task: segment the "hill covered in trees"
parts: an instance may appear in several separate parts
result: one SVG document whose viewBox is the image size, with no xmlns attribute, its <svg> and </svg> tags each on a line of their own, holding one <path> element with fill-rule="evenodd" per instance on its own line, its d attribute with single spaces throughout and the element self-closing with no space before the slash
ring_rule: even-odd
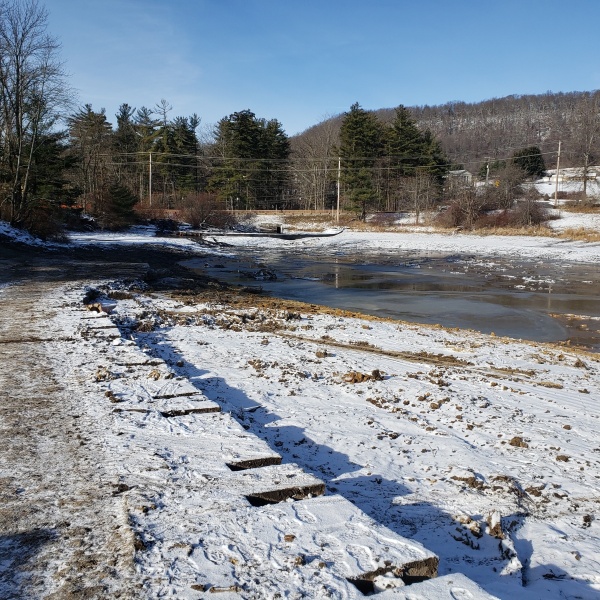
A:
<svg viewBox="0 0 600 600">
<path fill-rule="evenodd" d="M 549 92 L 538 95 L 514 95 L 472 103 L 453 101 L 441 105 L 406 107 L 420 129 L 430 131 L 440 143 L 442 150 L 451 162 L 475 173 L 489 160 L 501 160 L 511 157 L 514 152 L 527 147 L 538 146 L 544 156 L 547 167 L 551 168 L 555 165 L 559 139 L 561 143 L 561 165 L 566 166 L 582 166 L 600 162 L 600 90 L 577 92 Z M 323 137 L 336 142 L 343 116 L 337 115 L 306 130 L 291 140 L 297 146 L 302 146 L 307 138 Z M 383 108 L 373 112 L 384 122 L 389 123 L 394 119 L 395 108 Z"/>
<path fill-rule="evenodd" d="M 596 163 L 600 158 L 600 91 L 593 92 L 547 93 L 539 95 L 515 95 L 476 103 L 452 102 L 439 106 L 412 108 L 411 112 L 419 124 L 430 129 L 438 138 L 443 148 L 451 158 L 473 168 L 487 157 L 500 160 L 510 155 L 516 149 L 531 146 L 538 146 L 544 155 L 549 157 L 546 164 L 554 165 L 559 140 L 562 141 L 561 162 L 564 166 L 582 166 Z"/>
</svg>

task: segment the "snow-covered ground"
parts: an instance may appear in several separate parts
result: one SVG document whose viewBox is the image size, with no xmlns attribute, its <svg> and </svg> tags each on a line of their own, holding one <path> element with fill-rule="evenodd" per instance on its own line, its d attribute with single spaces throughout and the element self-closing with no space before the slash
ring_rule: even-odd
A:
<svg viewBox="0 0 600 600">
<path fill-rule="evenodd" d="M 303 240 L 285 242 L 274 238 L 260 238 L 238 237 L 226 238 L 227 243 L 239 249 L 248 248 L 267 250 L 276 250 L 282 247 L 291 248 L 303 253 L 326 252 L 332 256 L 347 254 L 389 253 L 395 251 L 411 251 L 426 254 L 446 253 L 522 259 L 548 259 L 567 262 L 600 262 L 599 244 L 580 241 L 573 241 L 552 237 L 543 237 L 460 234 L 405 232 L 386 233 L 388 232 L 369 233 L 348 230 L 335 237 L 311 238 Z"/>
<path fill-rule="evenodd" d="M 439 556 L 440 592 L 414 586 L 382 592 L 380 598 L 484 598 L 483 590 L 502 599 L 600 598 L 600 538 L 597 519 L 600 499 L 600 442 L 598 438 L 599 357 L 552 345 L 519 342 L 465 331 L 350 316 L 339 311 L 323 311 L 286 302 L 237 302 L 231 293 L 210 298 L 149 293 L 124 281 L 91 280 L 63 285 L 52 300 L 64 306 L 52 318 L 52 328 L 66 337 L 51 344 L 48 360 L 59 380 L 67 382 L 78 399 L 82 422 L 95 422 L 98 466 L 109 471 L 135 536 L 136 564 L 144 597 L 196 598 L 201 592 L 220 592 L 222 598 L 361 597 L 347 575 L 381 564 L 373 538 L 395 559 L 403 552 Z M 278 244 L 295 244 L 304 251 L 377 252 L 405 249 L 522 258 L 552 257 L 558 261 L 598 262 L 598 245 L 555 238 L 346 232 L 337 237 L 290 242 L 260 238 L 227 238 L 234 248 L 203 248 L 187 239 L 167 240 L 192 252 L 239 252 L 250 246 L 277 249 Z M 261 471 L 276 481 L 295 480 L 318 495 L 318 481 L 325 484 L 325 496 L 256 507 L 244 500 L 261 492 Z M 81 312 L 79 302 L 90 285 L 103 292 L 115 304 L 110 316 Z M 242 460 L 249 446 L 262 457 L 280 456 L 283 464 L 229 473 L 224 464 Z M 78 234 L 72 238 L 76 244 L 130 244 L 134 234 Z M 135 235 L 137 243 L 165 243 L 152 235 Z M 402 551 L 401 537 L 416 543 Z M 217 407 L 222 413 L 200 412 Z M 1 288 L 0 301 L 10 290 Z"/>
<path fill-rule="evenodd" d="M 558 190 L 554 181 L 547 181 L 541 180 L 535 183 L 535 188 L 539 193 L 552 199 L 556 196 L 560 200 L 566 197 L 570 194 L 579 193 L 583 192 L 583 181 L 571 180 L 559 181 Z M 600 198 L 600 182 L 596 179 L 590 179 L 587 184 L 587 188 L 586 192 L 589 198 Z"/>
<path fill-rule="evenodd" d="M 116 247 L 120 245 L 138 245 L 169 246 L 195 253 L 228 255 L 246 248 L 270 250 L 276 250 L 280 248 L 293 249 L 303 253 L 326 252 L 333 254 L 382 253 L 407 250 L 427 254 L 443 253 L 456 254 L 471 254 L 492 257 L 501 257 L 525 259 L 551 259 L 556 261 L 593 263 L 600 262 L 599 244 L 547 236 L 515 236 L 438 233 L 418 228 L 393 232 L 371 232 L 347 230 L 337 236 L 288 241 L 270 237 L 213 237 L 209 234 L 205 235 L 206 239 L 224 241 L 231 246 L 231 250 L 217 247 L 205 246 L 200 247 L 192 238 L 178 237 L 157 237 L 153 227 L 136 227 L 129 231 L 116 233 L 104 232 L 73 232 L 69 234 L 71 244 Z M 560 211 L 560 219 L 549 222 L 552 229 L 560 230 L 583 227 L 600 231 L 600 216 Z M 261 223 L 281 223 L 284 218 L 259 216 Z M 296 229 L 302 229 L 301 225 L 296 225 Z"/>
<path fill-rule="evenodd" d="M 226 486 L 195 493 L 195 485 L 207 486 L 215 476 L 207 447 L 226 449 L 233 425 L 208 423 L 201 414 L 164 419 L 154 411 L 143 413 L 154 387 L 168 388 L 170 377 L 188 382 L 208 400 L 216 403 L 246 431 L 266 443 L 262 453 L 277 452 L 285 465 L 295 465 L 326 484 L 326 495 L 347 499 L 368 517 L 391 532 L 416 541 L 440 557 L 439 575 L 463 574 L 499 598 L 597 598 L 600 594 L 600 539 L 597 528 L 600 470 L 597 399 L 600 392 L 598 358 L 540 344 L 527 344 L 466 332 L 306 311 L 246 307 L 234 309 L 218 302 L 137 295 L 118 302 L 112 320 L 120 326 L 122 343 L 95 341 L 92 347 L 110 373 L 98 381 L 99 395 L 112 395 L 121 409 L 106 434 L 109 453 L 121 466 L 122 481 L 138 490 L 129 498 L 132 505 L 154 507 L 134 512 L 135 528 L 152 550 L 137 554 L 142 577 L 161 583 L 147 589 L 179 597 L 190 583 L 224 590 L 235 584 L 251 598 L 290 594 L 290 575 L 296 582 L 290 597 L 343 597 L 354 592 L 342 581 L 315 567 L 316 563 L 289 565 L 294 544 L 286 549 L 267 534 L 262 519 L 281 519 L 280 532 L 298 540 L 297 550 L 306 556 L 302 530 L 303 517 L 288 511 L 293 505 L 260 512 L 232 506 Z M 140 361 L 125 356 L 139 347 L 149 360 L 160 359 L 156 382 L 140 375 L 131 380 L 124 365 Z M 161 484 L 164 476 L 137 475 L 139 469 L 159 470 L 164 462 L 171 481 Z M 213 506 L 209 523 L 198 512 L 198 503 Z M 337 543 L 331 534 L 311 538 L 328 547 Z M 302 501 L 295 510 L 311 512 L 310 501 Z M 94 362 L 84 354 L 77 358 L 93 370 Z"/>
<path fill-rule="evenodd" d="M 563 211 L 561 211 L 559 207 L 558 212 L 560 218 L 555 220 L 549 221 L 548 224 L 551 229 L 558 232 L 567 230 L 568 229 L 578 229 L 580 228 L 592 231 L 600 232 L 600 214 L 570 213 Z"/>
</svg>

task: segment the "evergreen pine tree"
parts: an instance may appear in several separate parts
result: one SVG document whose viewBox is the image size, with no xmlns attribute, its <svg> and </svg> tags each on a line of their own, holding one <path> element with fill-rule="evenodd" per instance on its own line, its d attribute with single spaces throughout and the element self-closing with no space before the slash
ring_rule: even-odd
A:
<svg viewBox="0 0 600 600">
<path fill-rule="evenodd" d="M 140 156 L 137 154 L 139 145 L 139 137 L 136 133 L 134 120 L 135 109 L 126 103 L 122 103 L 119 107 L 118 111 L 115 116 L 117 120 L 117 127 L 113 136 L 113 143 L 114 161 L 117 166 L 116 178 L 138 192 L 138 196 L 141 196 L 139 169 Z"/>
<path fill-rule="evenodd" d="M 415 122 L 406 108 L 401 105 L 396 110 L 395 117 L 390 127 L 387 131 L 386 142 L 386 153 L 388 161 L 396 176 L 401 176 L 414 175 L 416 167 L 421 166 L 425 158 L 425 146 L 423 137 Z"/>
<path fill-rule="evenodd" d="M 539 147 L 535 146 L 530 146 L 514 152 L 512 157 L 512 161 L 523 170 L 528 177 L 541 177 L 544 173 L 546 169 L 545 163 Z"/>
<path fill-rule="evenodd" d="M 30 190 L 35 197 L 49 202 L 56 206 L 61 205 L 71 206 L 74 202 L 79 190 L 70 183 L 68 176 L 77 163 L 74 156 L 68 152 L 66 141 L 67 136 L 66 132 L 56 132 L 40 137 L 38 150 L 35 155 L 32 164 L 30 178 Z"/>
<path fill-rule="evenodd" d="M 191 119 L 183 117 L 176 117 L 170 124 L 170 129 L 168 141 L 168 149 L 173 155 L 173 161 L 175 166 L 172 167 L 172 175 L 175 188 L 180 192 L 185 192 L 198 191 L 196 161 L 198 146 L 195 130 L 191 123 Z"/>
<path fill-rule="evenodd" d="M 128 226 L 135 222 L 135 215 L 133 209 L 138 200 L 136 196 L 125 186 L 119 183 L 113 183 L 108 189 L 106 193 L 106 199 L 103 206 L 103 211 L 100 217 L 101 224 L 105 227 L 111 229 L 117 229 Z"/>
<path fill-rule="evenodd" d="M 365 219 L 367 210 L 378 198 L 375 181 L 377 159 L 382 155 L 384 139 L 384 129 L 374 114 L 365 110 L 356 102 L 351 107 L 349 112 L 345 113 L 340 130 L 340 153 L 342 169 L 341 174 L 345 192 L 351 204 L 352 209 L 360 213 L 361 219 Z"/>
<path fill-rule="evenodd" d="M 415 175 L 417 169 L 426 171 L 440 181 L 448 169 L 448 161 L 444 155 L 439 142 L 428 129 L 422 132 L 406 108 L 401 105 L 396 110 L 396 115 L 387 132 L 386 141 L 386 154 L 394 176 L 398 177 L 411 176 Z"/>
<path fill-rule="evenodd" d="M 215 131 L 215 150 L 220 156 L 213 168 L 213 174 L 209 181 L 209 188 L 236 208 L 247 209 L 270 208 L 278 203 L 283 195 L 288 176 L 287 164 L 290 150 L 289 141 L 279 122 L 275 120 L 258 119 L 249 109 L 229 115 L 220 120 Z"/>
<path fill-rule="evenodd" d="M 138 143 L 137 150 L 138 159 L 137 163 L 138 169 L 138 175 L 140 179 L 140 196 L 149 195 L 150 178 L 149 175 L 149 165 L 151 158 L 151 153 L 156 151 L 156 140 L 160 133 L 159 125 L 159 121 L 154 118 L 152 110 L 142 105 L 136 112 L 133 120 Z"/>
<path fill-rule="evenodd" d="M 107 121 L 104 108 L 97 112 L 93 110 L 91 104 L 87 104 L 67 119 L 69 130 L 71 151 L 77 160 L 78 168 L 76 176 L 76 184 L 82 190 L 84 210 L 94 211 L 98 202 L 112 177 L 113 166 L 111 164 L 112 125 Z"/>
</svg>

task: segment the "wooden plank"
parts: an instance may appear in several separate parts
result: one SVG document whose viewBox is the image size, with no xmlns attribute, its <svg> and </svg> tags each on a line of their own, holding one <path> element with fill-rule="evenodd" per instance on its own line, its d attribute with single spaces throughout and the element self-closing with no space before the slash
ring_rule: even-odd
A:
<svg viewBox="0 0 600 600">
<path fill-rule="evenodd" d="M 253 531 L 271 540 L 273 544 L 281 543 L 281 531 L 285 532 L 294 553 L 307 555 L 317 552 L 324 564 L 332 564 L 337 573 L 353 583 L 373 581 L 376 577 L 385 575 L 406 580 L 437 577 L 438 557 L 417 542 L 403 537 L 375 521 L 343 497 L 335 495 L 297 502 L 262 507 L 257 513 Z M 274 531 L 272 525 L 276 515 L 277 527 Z"/>
<path fill-rule="evenodd" d="M 459 599 L 480 600 L 498 600 L 496 596 L 489 594 L 478 585 L 461 573 L 455 573 L 408 586 L 384 590 L 376 594 L 377 600 L 455 600 Z"/>
<path fill-rule="evenodd" d="M 160 453 L 165 456 L 166 464 L 178 465 L 183 461 L 194 470 L 211 479 L 218 477 L 235 477 L 237 472 L 280 464 L 281 456 L 271 449 L 265 441 L 248 432 L 228 413 L 210 412 L 200 414 L 194 413 L 177 417 L 155 419 L 162 406 L 172 405 L 165 402 L 151 409 L 147 406 L 116 404 L 115 411 L 119 411 L 122 421 L 121 428 L 128 432 L 128 446 L 160 449 Z M 151 419 L 151 428 L 142 426 Z M 253 490 L 240 493 L 241 498 Z"/>
<path fill-rule="evenodd" d="M 153 407 L 157 406 L 156 402 L 163 400 L 205 398 L 199 390 L 187 380 L 178 379 L 173 377 L 166 367 L 149 365 L 146 369 L 139 368 L 133 373 L 128 373 L 124 376 L 113 379 L 108 384 L 108 389 L 118 400 L 132 404 L 143 403 Z"/>
</svg>

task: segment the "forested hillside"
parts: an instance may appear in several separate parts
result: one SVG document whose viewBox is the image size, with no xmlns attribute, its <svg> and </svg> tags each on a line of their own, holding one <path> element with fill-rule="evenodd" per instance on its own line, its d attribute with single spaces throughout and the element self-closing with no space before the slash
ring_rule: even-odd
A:
<svg viewBox="0 0 600 600">
<path fill-rule="evenodd" d="M 429 129 L 438 140 L 446 156 L 454 163 L 476 173 L 488 158 L 493 160 L 510 158 L 514 151 L 528 146 L 538 146 L 543 153 L 548 169 L 555 166 L 559 140 L 561 140 L 561 165 L 566 166 L 580 166 L 600 162 L 600 90 L 591 92 L 547 93 L 539 95 L 515 95 L 472 103 L 454 101 L 436 106 L 407 107 L 421 129 Z M 293 139 L 294 147 L 301 147 L 306 144 L 306 140 L 319 138 L 336 139 L 342 120 L 342 116 L 336 116 L 309 129 Z M 384 108 L 374 112 L 383 122 L 393 121 L 395 108 Z"/>
</svg>

